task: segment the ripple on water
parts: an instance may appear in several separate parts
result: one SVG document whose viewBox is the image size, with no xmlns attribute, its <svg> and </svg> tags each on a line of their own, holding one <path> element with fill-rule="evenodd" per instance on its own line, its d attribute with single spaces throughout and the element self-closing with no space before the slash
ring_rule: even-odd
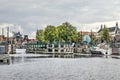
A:
<svg viewBox="0 0 120 80">
<path fill-rule="evenodd" d="M 92 58 L 58 58 L 24 58 L 23 62 L 18 62 L 22 59 L 20 58 L 14 58 L 13 61 L 15 62 L 16 59 L 16 63 L 15 63 L 8 65 L 0 65 L 0 80 L 120 80 L 120 76 L 119 78 L 120 72 L 120 63 L 119 59 L 107 58 L 99 57 L 96 57 Z"/>
</svg>

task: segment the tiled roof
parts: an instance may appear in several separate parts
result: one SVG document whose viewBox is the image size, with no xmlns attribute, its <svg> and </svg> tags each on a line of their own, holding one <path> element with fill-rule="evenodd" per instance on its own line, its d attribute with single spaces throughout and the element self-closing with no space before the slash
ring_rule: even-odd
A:
<svg viewBox="0 0 120 80">
<path fill-rule="evenodd" d="M 91 33 L 91 32 L 86 31 L 83 31 L 79 32 L 80 34 L 85 35 L 90 35 Z M 97 33 L 96 32 L 92 32 L 92 33 L 93 34 Z"/>
</svg>

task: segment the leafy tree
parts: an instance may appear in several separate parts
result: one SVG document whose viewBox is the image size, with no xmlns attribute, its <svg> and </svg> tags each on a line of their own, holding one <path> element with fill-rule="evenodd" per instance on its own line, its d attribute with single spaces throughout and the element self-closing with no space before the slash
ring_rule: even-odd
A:
<svg viewBox="0 0 120 80">
<path fill-rule="evenodd" d="M 96 37 L 94 33 L 94 31 L 93 33 L 91 29 L 90 39 L 91 37 L 91 44 L 95 43 L 96 41 Z"/>
<path fill-rule="evenodd" d="M 64 35 L 66 34 L 65 31 L 65 27 L 63 25 L 59 25 L 57 28 L 57 33 L 58 31 L 57 35 L 58 33 L 57 37 L 57 41 L 61 41 L 60 42 L 62 41 L 63 43 L 64 39 Z"/>
<path fill-rule="evenodd" d="M 45 41 L 49 42 L 53 42 L 56 41 L 57 36 L 57 32 L 56 34 L 57 30 L 56 27 L 52 25 L 48 25 L 45 29 L 44 34 Z"/>
<path fill-rule="evenodd" d="M 57 27 L 58 31 L 58 33 L 59 39 L 58 37 L 59 40 L 69 42 L 67 41 L 72 42 L 73 42 L 77 40 L 77 32 L 76 27 L 72 26 L 70 23 L 66 22 L 61 25 Z"/>
<path fill-rule="evenodd" d="M 44 30 L 40 30 L 42 29 L 38 30 L 37 29 L 36 36 L 36 40 L 40 41 L 44 41 Z"/>
<path fill-rule="evenodd" d="M 107 26 L 104 26 L 104 28 L 101 33 L 101 39 L 107 42 L 109 42 L 110 38 L 109 30 L 105 27 Z"/>
<path fill-rule="evenodd" d="M 63 24 L 58 26 L 59 27 L 56 27 L 52 25 L 48 25 L 45 29 L 46 30 L 37 30 L 36 35 L 36 39 L 40 41 L 51 42 L 58 41 L 56 42 L 60 41 L 69 42 L 67 41 L 72 42 L 76 42 L 78 37 L 76 27 L 72 26 L 70 23 L 66 22 L 64 23 Z"/>
<path fill-rule="evenodd" d="M 77 42 L 81 42 L 83 37 L 81 32 L 78 32 L 77 35 L 77 41 L 76 39 Z"/>
</svg>

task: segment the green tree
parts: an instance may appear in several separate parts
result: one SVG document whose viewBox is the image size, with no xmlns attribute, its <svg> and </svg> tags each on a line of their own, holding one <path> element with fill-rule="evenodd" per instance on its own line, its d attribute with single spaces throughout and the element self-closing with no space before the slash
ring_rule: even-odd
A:
<svg viewBox="0 0 120 80">
<path fill-rule="evenodd" d="M 39 41 L 52 42 L 56 41 L 59 42 L 57 41 L 68 42 L 76 42 L 78 37 L 76 27 L 72 26 L 70 23 L 66 22 L 64 23 L 63 24 L 58 26 L 59 27 L 52 26 L 54 25 L 49 25 L 44 29 L 46 30 L 37 30 L 36 35 L 36 39 Z"/>
<path fill-rule="evenodd" d="M 63 37 L 64 38 L 65 31 L 64 27 L 65 28 L 64 26 L 60 25 L 57 27 L 57 41 L 63 42 L 64 41 Z"/>
<path fill-rule="evenodd" d="M 101 39 L 107 42 L 111 41 L 110 40 L 110 36 L 109 31 L 106 27 L 105 25 L 104 28 L 101 33 Z"/>
<path fill-rule="evenodd" d="M 91 40 L 91 44 L 95 43 L 96 41 L 96 37 L 94 32 L 92 32 L 92 29 L 90 35 Z"/>
<path fill-rule="evenodd" d="M 56 41 L 57 35 L 57 31 L 56 27 L 52 25 L 48 25 L 45 29 L 44 34 L 45 41 L 49 42 L 53 42 Z"/>
<path fill-rule="evenodd" d="M 40 41 L 44 41 L 44 30 L 40 30 L 42 29 L 38 30 L 37 29 L 36 36 L 36 40 Z"/>
<path fill-rule="evenodd" d="M 57 28 L 58 32 L 58 39 L 62 41 L 73 42 L 75 42 L 77 39 L 77 32 L 76 27 L 72 26 L 70 23 L 67 22 L 63 23 L 63 24 L 58 26 Z"/>
<path fill-rule="evenodd" d="M 83 37 L 81 32 L 78 32 L 77 35 L 77 41 L 76 39 L 77 42 L 81 42 Z"/>
</svg>

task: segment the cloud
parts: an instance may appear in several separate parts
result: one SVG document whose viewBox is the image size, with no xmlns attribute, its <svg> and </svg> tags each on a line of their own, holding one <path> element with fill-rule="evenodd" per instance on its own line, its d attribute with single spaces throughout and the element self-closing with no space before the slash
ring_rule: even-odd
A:
<svg viewBox="0 0 120 80">
<path fill-rule="evenodd" d="M 63 23 L 63 22 L 67 21 L 76 26 L 78 30 L 89 30 L 93 28 L 95 29 L 93 30 L 97 30 L 97 28 L 102 24 L 111 22 L 114 23 L 110 25 L 114 25 L 116 21 L 120 21 L 120 13 L 119 15 L 120 9 L 119 10 L 120 5 L 120 1 L 118 0 L 99 0 L 101 1 L 95 0 L 0 0 L 0 24 L 12 24 L 11 30 L 16 31 L 22 31 L 23 34 L 27 34 L 34 33 L 37 29 L 41 29 L 45 28 L 48 24 L 54 25 L 56 26 Z M 30 35 L 29 35 L 30 37 L 32 36 Z M 2 26 L 3 28 L 3 25 Z M 90 27 L 87 27 L 88 26 Z"/>
<path fill-rule="evenodd" d="M 95 32 L 97 32 L 101 27 L 101 25 L 106 25 L 107 28 L 111 27 L 115 27 L 116 26 L 116 21 L 109 21 L 107 22 L 99 22 L 87 24 L 83 24 L 79 25 L 83 27 L 79 27 L 79 29 L 77 30 L 82 31 L 91 31 L 91 30 Z M 120 19 L 119 21 L 117 21 L 119 23 L 120 23 Z M 120 28 L 120 27 L 119 26 L 119 28 Z"/>
</svg>

